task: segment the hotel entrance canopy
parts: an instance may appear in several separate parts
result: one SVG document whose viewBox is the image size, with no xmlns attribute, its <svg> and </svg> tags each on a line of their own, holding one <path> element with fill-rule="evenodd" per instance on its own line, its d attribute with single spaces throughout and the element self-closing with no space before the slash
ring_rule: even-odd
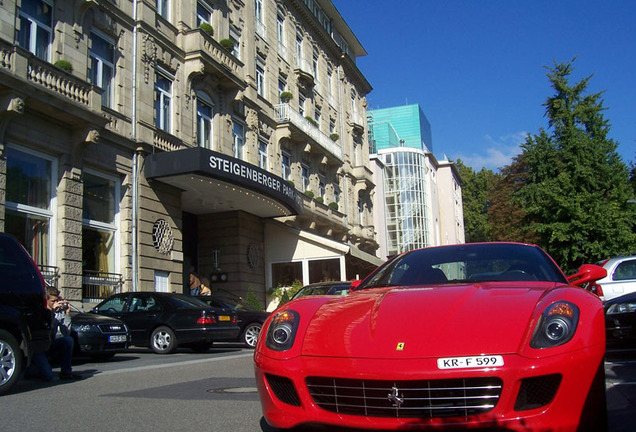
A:
<svg viewBox="0 0 636 432">
<path fill-rule="evenodd" d="M 297 190 L 284 179 L 258 167 L 233 157 L 204 148 L 197 147 L 181 150 L 151 154 L 145 160 L 145 175 L 148 180 L 155 180 L 182 189 L 182 209 L 193 214 L 201 214 L 240 210 L 264 218 L 296 215 L 302 213 L 303 201 Z"/>
</svg>

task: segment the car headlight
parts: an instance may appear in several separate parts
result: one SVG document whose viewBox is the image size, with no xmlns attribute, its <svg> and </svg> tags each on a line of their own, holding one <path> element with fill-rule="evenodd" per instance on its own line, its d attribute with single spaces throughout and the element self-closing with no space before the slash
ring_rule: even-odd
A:
<svg viewBox="0 0 636 432">
<path fill-rule="evenodd" d="M 542 314 L 535 328 L 530 345 L 533 348 L 539 349 L 555 347 L 563 344 L 569 341 L 575 333 L 579 317 L 579 308 L 570 302 L 563 301 L 559 301 L 548 306 Z"/>
<path fill-rule="evenodd" d="M 636 303 L 616 303 L 610 305 L 607 309 L 606 314 L 609 315 L 629 313 L 636 311 Z"/>
<path fill-rule="evenodd" d="M 284 351 L 288 350 L 292 347 L 298 326 L 299 318 L 300 318 L 298 313 L 292 310 L 285 310 L 278 313 L 272 320 L 269 326 L 266 339 L 266 346 L 270 349 L 278 351 Z"/>
</svg>

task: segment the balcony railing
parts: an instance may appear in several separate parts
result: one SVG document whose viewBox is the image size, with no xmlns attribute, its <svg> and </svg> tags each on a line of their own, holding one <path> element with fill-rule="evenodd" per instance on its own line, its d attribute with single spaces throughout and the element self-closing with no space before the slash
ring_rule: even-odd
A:
<svg viewBox="0 0 636 432">
<path fill-rule="evenodd" d="M 100 272 L 98 271 L 90 271 L 84 270 L 82 277 L 82 292 L 84 300 L 99 300 L 107 298 L 111 295 L 120 292 L 123 282 L 122 274 Z"/>
<path fill-rule="evenodd" d="M 276 112 L 276 119 L 278 123 L 289 122 L 309 137 L 320 145 L 323 149 L 341 162 L 343 161 L 342 149 L 339 144 L 320 131 L 320 129 L 305 118 L 297 111 L 292 108 L 288 103 L 284 103 L 275 106 Z"/>
<path fill-rule="evenodd" d="M 38 266 L 46 284 L 53 287 L 58 288 L 58 281 L 60 277 L 59 270 L 56 266 L 39 265 Z"/>
<path fill-rule="evenodd" d="M 60 69 L 52 64 L 41 59 L 21 48 L 0 41 L 0 68 L 5 69 L 17 77 L 56 94 L 67 100 L 71 101 L 91 110 L 101 110 L 101 96 L 102 90 L 86 81 Z"/>
</svg>

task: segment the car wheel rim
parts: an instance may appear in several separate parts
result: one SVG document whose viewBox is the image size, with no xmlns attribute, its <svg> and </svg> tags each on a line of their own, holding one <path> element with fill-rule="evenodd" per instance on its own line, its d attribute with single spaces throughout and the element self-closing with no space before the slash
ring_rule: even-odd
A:
<svg viewBox="0 0 636 432">
<path fill-rule="evenodd" d="M 2 342 L 0 342 L 0 385 L 3 385 L 10 380 L 13 375 L 15 371 L 16 363 L 16 359 L 15 354 L 12 349 L 10 345 Z"/>
<path fill-rule="evenodd" d="M 156 349 L 161 350 L 163 351 L 168 349 L 169 348 L 171 343 L 171 339 L 170 335 L 166 332 L 159 332 L 155 334 L 154 339 L 154 345 Z"/>
<path fill-rule="evenodd" d="M 246 331 L 245 336 L 245 343 L 251 347 L 255 347 L 261 330 L 261 326 L 250 326 Z"/>
</svg>

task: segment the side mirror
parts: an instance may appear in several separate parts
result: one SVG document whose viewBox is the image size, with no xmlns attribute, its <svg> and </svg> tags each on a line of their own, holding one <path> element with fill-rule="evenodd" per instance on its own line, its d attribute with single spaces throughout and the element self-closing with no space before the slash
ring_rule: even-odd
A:
<svg viewBox="0 0 636 432">
<path fill-rule="evenodd" d="M 351 293 L 353 291 L 361 284 L 362 280 L 358 280 L 360 279 L 352 281 L 350 286 L 349 291 Z"/>
<path fill-rule="evenodd" d="M 601 266 L 590 264 L 584 264 L 579 268 L 577 273 L 567 277 L 569 283 L 576 286 L 580 286 L 586 283 L 595 281 L 603 278 L 607 276 L 607 270 Z"/>
</svg>

